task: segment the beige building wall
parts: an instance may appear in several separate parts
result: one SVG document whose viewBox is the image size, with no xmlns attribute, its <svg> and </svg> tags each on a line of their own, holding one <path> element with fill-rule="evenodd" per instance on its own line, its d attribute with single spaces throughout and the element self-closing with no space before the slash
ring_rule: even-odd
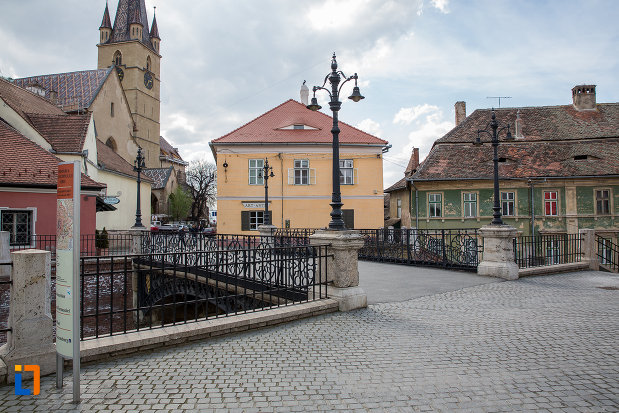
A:
<svg viewBox="0 0 619 413">
<path fill-rule="evenodd" d="M 280 147 L 281 151 L 253 146 L 233 146 L 217 145 L 218 194 L 217 192 L 218 233 L 245 233 L 250 234 L 255 232 L 241 230 L 241 211 L 263 210 L 263 206 L 257 209 L 255 203 L 264 203 L 264 185 L 249 185 L 249 159 L 267 159 L 276 177 L 269 178 L 269 209 L 273 211 L 273 224 L 278 227 L 285 227 L 288 220 L 291 228 L 317 228 L 327 226 L 330 220 L 332 185 L 332 157 L 329 146 L 296 146 Z M 365 147 L 361 146 L 342 146 L 340 160 L 351 159 L 355 170 L 355 185 L 341 185 L 343 210 L 354 209 L 354 227 L 359 228 L 380 228 L 383 224 L 384 210 L 383 206 L 382 153 L 381 147 Z M 294 169 L 294 160 L 309 160 L 311 185 L 294 185 L 288 183 L 288 171 Z M 225 161 L 229 167 L 222 167 Z"/>
</svg>

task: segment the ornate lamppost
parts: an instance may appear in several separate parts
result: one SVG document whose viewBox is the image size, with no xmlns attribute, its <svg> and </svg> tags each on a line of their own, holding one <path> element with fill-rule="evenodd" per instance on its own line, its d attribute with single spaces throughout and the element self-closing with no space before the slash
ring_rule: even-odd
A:
<svg viewBox="0 0 619 413">
<path fill-rule="evenodd" d="M 498 134 L 507 129 L 507 133 L 505 139 L 506 141 L 513 140 L 510 130 L 510 125 L 501 125 L 496 119 L 494 108 L 492 112 L 491 120 L 484 129 L 478 130 L 478 134 L 474 145 L 482 145 L 480 137 L 481 134 L 486 134 L 492 138 L 492 144 L 494 152 L 493 162 L 494 164 L 494 194 L 493 219 L 491 223 L 493 225 L 503 225 L 501 209 L 499 197 L 499 183 L 498 164 L 499 160 L 498 155 L 498 147 L 499 145 Z"/>
<path fill-rule="evenodd" d="M 265 162 L 262 169 L 264 169 L 260 173 L 264 179 L 265 195 L 265 201 L 264 214 L 263 225 L 272 225 L 271 217 L 269 213 L 268 206 L 268 181 L 269 177 L 274 177 L 273 168 L 269 166 L 268 159 L 265 158 Z"/>
<path fill-rule="evenodd" d="M 342 207 L 340 187 L 339 143 L 338 113 L 342 102 L 339 101 L 339 96 L 343 85 L 347 82 L 354 79 L 355 83 L 350 99 L 357 102 L 365 98 L 360 93 L 359 87 L 357 85 L 357 73 L 348 77 L 341 71 L 336 70 L 338 66 L 335 53 L 333 53 L 331 65 L 332 71 L 326 76 L 322 86 L 313 86 L 313 97 L 310 104 L 307 108 L 314 111 L 321 109 L 316 98 L 316 91 L 323 90 L 329 94 L 330 99 L 329 103 L 333 116 L 333 126 L 331 131 L 333 136 L 332 147 L 333 157 L 332 180 L 332 210 L 330 214 L 331 220 L 329 223 L 329 229 L 336 230 L 346 230 L 342 215 Z M 324 87 L 328 81 L 331 85 L 331 90 Z M 346 79 L 340 84 L 342 78 Z"/>
<path fill-rule="evenodd" d="M 134 227 L 140 228 L 144 228 L 141 219 L 141 207 L 140 203 L 141 199 L 140 189 L 141 181 L 141 171 L 146 167 L 145 163 L 145 159 L 142 153 L 142 148 L 138 146 L 138 151 L 137 156 L 135 160 L 133 169 L 137 174 L 137 198 L 136 215 L 136 219 Z"/>
</svg>

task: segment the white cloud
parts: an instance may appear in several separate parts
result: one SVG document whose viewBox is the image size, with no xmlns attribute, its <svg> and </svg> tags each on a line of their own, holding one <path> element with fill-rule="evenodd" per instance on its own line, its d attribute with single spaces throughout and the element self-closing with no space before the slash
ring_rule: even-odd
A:
<svg viewBox="0 0 619 413">
<path fill-rule="evenodd" d="M 382 130 L 379 123 L 369 118 L 363 120 L 356 125 L 357 128 L 375 136 L 380 137 L 381 137 L 382 133 Z"/>
<path fill-rule="evenodd" d="M 414 120 L 425 114 L 426 114 L 438 111 L 438 107 L 433 105 L 425 104 L 407 108 L 402 108 L 398 111 L 394 117 L 393 122 L 395 124 L 400 124 L 407 125 L 411 124 Z"/>
<path fill-rule="evenodd" d="M 449 13 L 448 6 L 449 0 L 431 0 L 432 5 L 436 8 L 440 10 L 441 12 L 446 14 Z"/>
</svg>

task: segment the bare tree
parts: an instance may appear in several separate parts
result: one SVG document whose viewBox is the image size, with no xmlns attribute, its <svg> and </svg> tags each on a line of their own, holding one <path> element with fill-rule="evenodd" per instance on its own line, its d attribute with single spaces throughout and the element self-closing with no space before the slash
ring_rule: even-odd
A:
<svg viewBox="0 0 619 413">
<path fill-rule="evenodd" d="M 209 210 L 209 206 L 215 202 L 216 198 L 217 173 L 215 165 L 203 160 L 191 162 L 186 171 L 186 183 L 193 201 L 191 207 L 191 220 L 196 221 L 204 218 L 208 219 Z"/>
</svg>

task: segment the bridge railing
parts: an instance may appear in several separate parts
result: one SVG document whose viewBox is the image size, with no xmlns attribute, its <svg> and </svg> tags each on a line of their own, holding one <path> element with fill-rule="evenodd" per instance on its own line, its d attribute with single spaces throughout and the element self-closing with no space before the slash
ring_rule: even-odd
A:
<svg viewBox="0 0 619 413">
<path fill-rule="evenodd" d="M 611 237 L 605 237 L 600 235 L 596 235 L 596 253 L 600 266 L 610 271 L 615 272 L 619 272 L 619 244 L 616 244 Z"/>
<path fill-rule="evenodd" d="M 581 246 L 582 238 L 580 234 L 544 234 L 546 235 L 524 236 L 519 236 L 514 239 L 514 256 L 516 264 L 521 268 L 525 268 L 556 265 L 561 264 L 573 263 L 582 261 L 583 254 Z"/>
<path fill-rule="evenodd" d="M 446 229 L 383 228 L 379 229 L 359 229 L 364 239 L 364 245 L 359 251 L 359 260 L 367 260 L 442 267 L 475 271 L 480 260 L 483 250 L 483 241 L 476 229 Z"/>
<path fill-rule="evenodd" d="M 85 257 L 81 259 L 81 291 L 82 295 L 81 322 L 81 334 L 82 340 L 186 323 L 218 317 L 234 315 L 327 298 L 327 268 L 328 246 L 298 246 L 225 249 L 205 251 L 155 253 L 119 256 L 113 258 Z"/>
</svg>

